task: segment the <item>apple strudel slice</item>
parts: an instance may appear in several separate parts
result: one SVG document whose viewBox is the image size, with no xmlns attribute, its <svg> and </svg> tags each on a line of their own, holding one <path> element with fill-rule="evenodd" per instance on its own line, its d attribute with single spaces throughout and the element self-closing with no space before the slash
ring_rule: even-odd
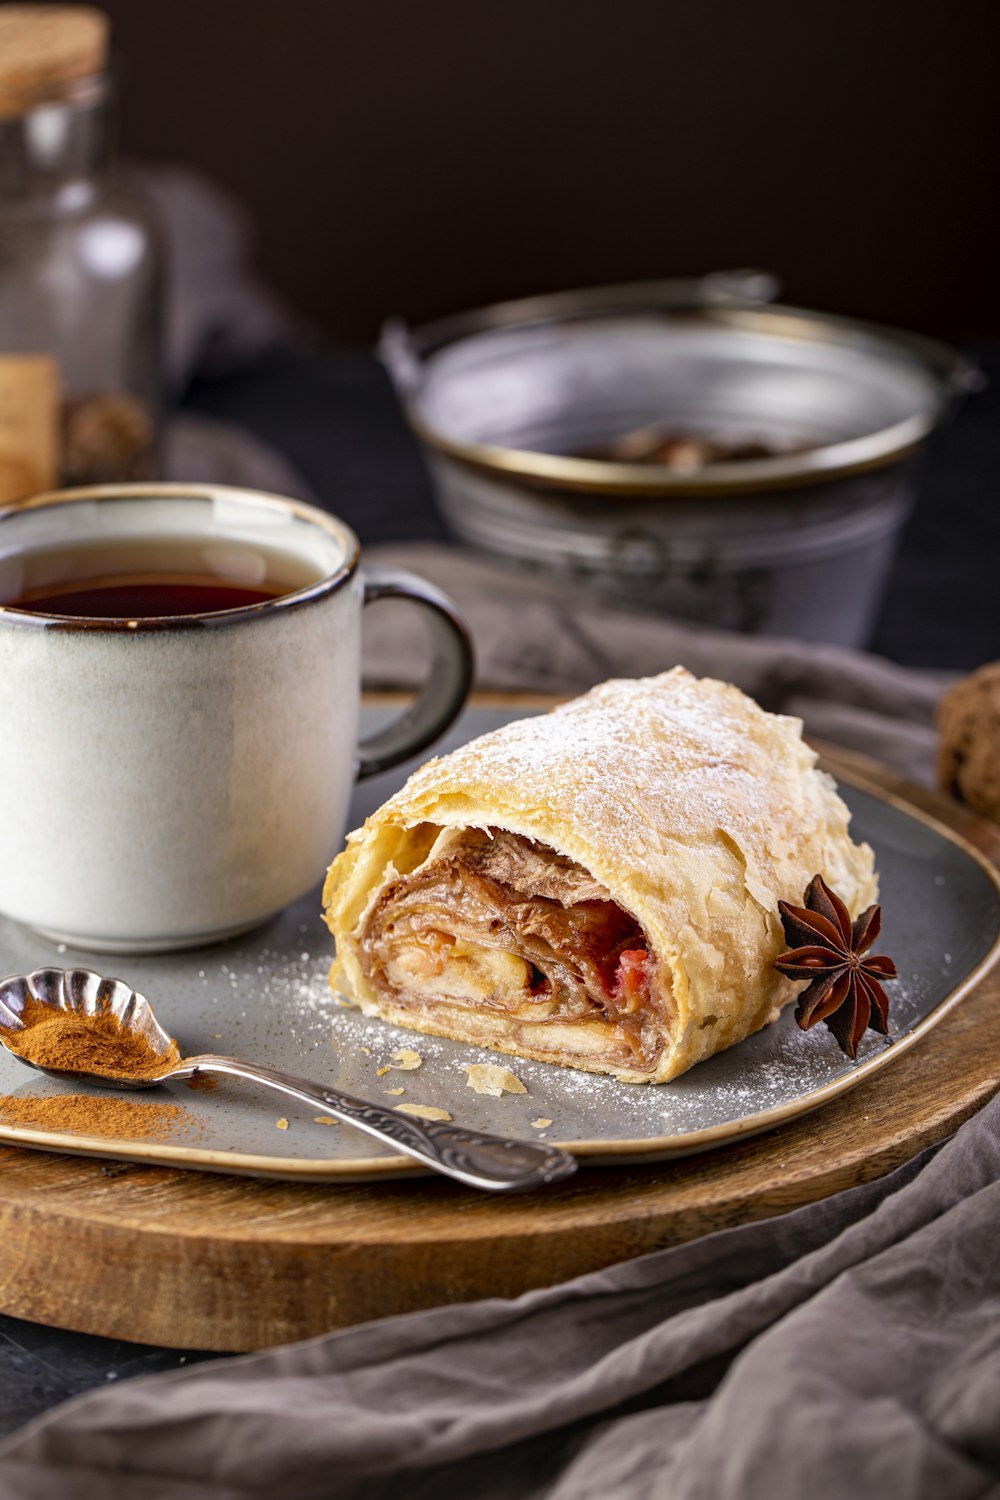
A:
<svg viewBox="0 0 1000 1500">
<path fill-rule="evenodd" d="M 784 943 L 777 901 L 799 902 L 811 878 L 819 872 L 857 914 L 877 894 L 872 851 L 849 837 L 849 814 L 830 777 L 818 770 L 796 719 L 767 713 L 735 687 L 677 669 L 652 678 L 610 681 L 545 715 L 517 720 L 425 765 L 354 834 L 330 868 L 323 894 L 325 918 L 337 942 L 330 982 L 343 997 L 395 1024 L 508 1053 L 643 1082 L 663 1082 L 761 1028 L 796 991 L 771 968 Z"/>
</svg>

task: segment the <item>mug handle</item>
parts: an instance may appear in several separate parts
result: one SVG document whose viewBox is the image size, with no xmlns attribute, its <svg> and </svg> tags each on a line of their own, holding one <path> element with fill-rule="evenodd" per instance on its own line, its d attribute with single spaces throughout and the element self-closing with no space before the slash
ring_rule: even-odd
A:
<svg viewBox="0 0 1000 1500">
<path fill-rule="evenodd" d="M 434 585 L 404 570 L 376 568 L 363 570 L 363 606 L 384 598 L 405 598 L 420 607 L 430 629 L 432 658 L 427 681 L 415 702 L 397 720 L 360 742 L 357 778 L 361 780 L 388 769 L 425 749 L 453 723 L 467 700 L 473 679 L 474 659 L 471 637 L 466 623 L 451 600 Z"/>
</svg>

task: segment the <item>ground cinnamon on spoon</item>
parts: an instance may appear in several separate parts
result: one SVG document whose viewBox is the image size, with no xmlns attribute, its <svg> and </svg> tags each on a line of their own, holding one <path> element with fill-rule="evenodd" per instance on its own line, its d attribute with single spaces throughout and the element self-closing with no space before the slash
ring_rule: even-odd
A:
<svg viewBox="0 0 1000 1500">
<path fill-rule="evenodd" d="M 0 1028 L 3 1041 L 9 1050 L 38 1067 L 65 1072 L 86 1072 L 110 1078 L 119 1077 L 153 1078 L 181 1059 L 175 1042 L 166 1054 L 159 1054 L 143 1034 L 130 1031 L 111 1010 L 88 1014 L 58 1009 L 30 996 L 21 1013 L 24 1029 Z"/>
<path fill-rule="evenodd" d="M 0 1027 L 0 1035 L 8 1049 L 37 1066 L 55 1071 L 89 1073 L 104 1077 L 155 1078 L 181 1057 L 175 1042 L 161 1055 L 144 1035 L 129 1030 L 109 1008 L 93 1014 L 63 1010 L 29 996 L 21 1013 L 24 1028 Z M 0 1096 L 0 1121 L 56 1132 L 73 1131 L 95 1135 L 135 1139 L 157 1137 L 192 1128 L 193 1120 L 189 1112 L 177 1105 L 76 1094 L 46 1096 Z"/>
</svg>

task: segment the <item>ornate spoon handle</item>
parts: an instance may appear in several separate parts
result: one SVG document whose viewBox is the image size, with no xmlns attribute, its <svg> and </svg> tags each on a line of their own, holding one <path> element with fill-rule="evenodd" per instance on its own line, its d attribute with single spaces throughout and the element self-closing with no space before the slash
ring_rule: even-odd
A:
<svg viewBox="0 0 1000 1500">
<path fill-rule="evenodd" d="M 428 1167 L 475 1188 L 503 1192 L 520 1192 L 564 1179 L 576 1171 L 577 1163 L 569 1153 L 541 1142 L 515 1140 L 459 1127 L 449 1123 L 425 1123 L 396 1111 L 268 1067 L 213 1055 L 190 1057 L 159 1080 L 190 1078 L 199 1073 L 221 1074 L 254 1081 L 297 1100 L 319 1108 L 385 1142 Z"/>
</svg>

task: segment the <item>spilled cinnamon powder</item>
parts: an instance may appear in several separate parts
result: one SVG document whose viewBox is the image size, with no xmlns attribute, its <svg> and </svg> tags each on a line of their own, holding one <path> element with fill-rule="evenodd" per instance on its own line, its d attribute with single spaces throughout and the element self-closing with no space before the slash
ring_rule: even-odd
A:
<svg viewBox="0 0 1000 1500">
<path fill-rule="evenodd" d="M 58 1071 L 85 1072 L 107 1077 L 153 1078 L 181 1059 L 175 1042 L 166 1055 L 158 1053 L 144 1035 L 129 1030 L 110 1009 L 91 1014 L 60 1009 L 29 996 L 22 1010 L 23 1029 L 1 1028 L 2 1040 L 9 1050 L 39 1067 Z"/>
<path fill-rule="evenodd" d="M 109 1007 L 92 1014 L 61 1009 L 29 996 L 21 1012 L 22 1027 L 0 1027 L 0 1038 L 10 1051 L 38 1067 L 55 1071 L 89 1073 L 111 1079 L 117 1077 L 153 1079 L 181 1058 L 176 1042 L 162 1055 L 143 1034 L 129 1030 Z M 64 1094 L 49 1096 L 0 1096 L 0 1121 L 59 1132 L 68 1131 L 128 1139 L 147 1139 L 190 1129 L 195 1123 L 194 1117 L 180 1105 L 82 1094 Z"/>
<path fill-rule="evenodd" d="M 189 1130 L 196 1123 L 189 1112 L 176 1104 L 127 1100 L 80 1094 L 68 1094 L 43 1097 L 19 1096 L 0 1096 L 0 1122 L 30 1126 L 55 1132 L 69 1131 L 127 1139 L 150 1139 Z"/>
</svg>

